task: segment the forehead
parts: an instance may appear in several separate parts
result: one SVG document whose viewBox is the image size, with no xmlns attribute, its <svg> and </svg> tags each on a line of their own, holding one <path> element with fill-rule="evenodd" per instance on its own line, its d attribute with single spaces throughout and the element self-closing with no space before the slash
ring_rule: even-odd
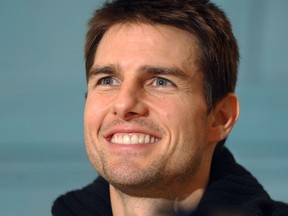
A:
<svg viewBox="0 0 288 216">
<path fill-rule="evenodd" d="M 191 72 L 197 70 L 196 63 L 198 50 L 196 41 L 190 33 L 175 27 L 164 25 L 153 25 L 141 23 L 126 23 L 124 24 L 116 24 L 109 28 L 102 38 L 99 44 L 94 57 L 94 65 L 106 65 L 110 64 L 119 65 L 124 68 L 128 68 L 150 64 L 156 66 L 167 67 L 165 66 L 174 67 L 178 67 L 182 70 Z"/>
<path fill-rule="evenodd" d="M 137 22 L 133 22 L 129 23 L 130 22 L 126 23 L 118 23 L 111 26 L 105 33 L 103 38 L 107 37 L 107 35 L 113 35 L 114 37 L 120 35 L 121 33 L 126 34 L 131 34 L 132 37 L 135 34 L 139 35 L 140 34 L 142 35 L 141 39 L 148 37 L 154 37 L 156 38 L 160 36 L 163 40 L 164 38 L 167 40 L 174 38 L 178 38 L 178 41 L 187 42 L 188 39 L 190 44 L 190 42 L 192 42 L 190 45 L 194 43 L 192 34 L 179 28 L 174 27 L 174 26 L 158 24 L 153 24 Z"/>
</svg>

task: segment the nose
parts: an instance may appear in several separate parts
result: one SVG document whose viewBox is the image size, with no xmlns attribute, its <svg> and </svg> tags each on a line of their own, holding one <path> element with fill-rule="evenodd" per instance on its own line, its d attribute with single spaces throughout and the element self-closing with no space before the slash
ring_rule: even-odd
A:
<svg viewBox="0 0 288 216">
<path fill-rule="evenodd" d="M 138 117 L 147 115 L 148 111 L 148 107 L 146 105 L 144 101 L 144 94 L 141 88 L 134 83 L 123 82 L 115 99 L 113 107 L 113 114 L 126 121 L 128 121 Z"/>
</svg>

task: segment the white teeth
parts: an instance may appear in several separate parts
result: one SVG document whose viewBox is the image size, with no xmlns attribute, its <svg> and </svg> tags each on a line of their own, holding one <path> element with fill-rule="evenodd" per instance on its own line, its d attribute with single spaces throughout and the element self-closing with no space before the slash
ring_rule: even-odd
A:
<svg viewBox="0 0 288 216">
<path fill-rule="evenodd" d="M 126 145 L 133 144 L 143 144 L 154 143 L 158 141 L 158 139 L 157 138 L 146 134 L 142 134 L 138 133 L 132 134 L 131 133 L 127 134 L 117 133 L 119 134 L 114 134 L 111 139 L 112 144 L 113 143 L 120 144 L 128 144 Z"/>
<path fill-rule="evenodd" d="M 150 141 L 150 137 L 151 136 L 147 135 L 146 134 L 144 142 L 147 143 L 151 142 Z"/>
<path fill-rule="evenodd" d="M 145 135 L 144 134 L 140 134 L 138 137 L 138 140 L 140 144 L 144 143 L 145 141 Z"/>
<path fill-rule="evenodd" d="M 123 138 L 123 143 L 126 144 L 130 144 L 130 142 L 131 140 L 129 135 L 124 135 Z"/>
<path fill-rule="evenodd" d="M 135 144 L 140 143 L 138 140 L 138 136 L 134 134 L 130 137 L 131 139 L 130 138 L 131 144 Z"/>
</svg>

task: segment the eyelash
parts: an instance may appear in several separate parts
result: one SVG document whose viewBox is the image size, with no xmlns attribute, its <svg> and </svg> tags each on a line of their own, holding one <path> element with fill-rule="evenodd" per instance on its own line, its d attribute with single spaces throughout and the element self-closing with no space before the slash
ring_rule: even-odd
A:
<svg viewBox="0 0 288 216">
<path fill-rule="evenodd" d="M 113 77 L 109 76 L 105 77 L 103 77 L 98 80 L 96 84 L 96 86 L 100 85 L 105 86 L 107 86 L 116 85 L 111 82 L 117 82 L 116 86 L 117 84 L 118 86 L 119 81 Z M 104 82 L 107 81 L 108 81 L 109 79 L 109 83 Z"/>
<path fill-rule="evenodd" d="M 165 78 L 161 77 L 155 77 L 149 80 L 148 79 L 147 85 L 150 86 L 158 88 L 173 87 L 175 87 L 175 84 L 171 81 Z M 95 86 L 105 86 L 109 87 L 112 86 L 116 86 L 120 85 L 120 81 L 114 77 L 112 76 L 107 76 L 98 79 Z"/>
<path fill-rule="evenodd" d="M 163 87 L 175 86 L 174 83 L 167 79 L 162 77 L 155 77 L 152 81 L 152 86 Z M 159 83 L 160 82 L 162 82 L 162 84 Z M 158 81 L 158 84 L 157 83 Z"/>
</svg>

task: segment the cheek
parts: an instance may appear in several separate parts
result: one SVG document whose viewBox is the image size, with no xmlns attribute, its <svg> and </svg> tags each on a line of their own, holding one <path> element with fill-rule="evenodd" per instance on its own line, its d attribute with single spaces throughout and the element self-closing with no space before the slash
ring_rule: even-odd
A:
<svg viewBox="0 0 288 216">
<path fill-rule="evenodd" d="M 196 98 L 193 104 L 191 101 L 177 100 L 172 100 L 166 101 L 165 105 L 157 106 L 157 113 L 160 121 L 166 129 L 166 131 L 169 135 L 170 143 L 169 148 L 171 152 L 175 152 L 172 154 L 185 153 L 190 152 L 196 149 L 202 148 L 205 144 L 205 137 L 207 129 L 207 115 L 205 110 L 205 104 L 201 100 L 197 102 Z"/>
<path fill-rule="evenodd" d="M 155 112 L 160 121 L 166 125 L 170 128 L 173 128 L 173 126 L 184 128 L 182 127 L 190 126 L 186 129 L 192 128 L 197 125 L 201 123 L 202 125 L 205 120 L 206 113 L 205 112 L 205 106 L 204 106 L 200 103 L 195 103 L 195 105 L 192 104 L 192 102 L 180 100 L 181 99 L 175 100 L 168 99 L 163 101 L 165 101 L 166 102 L 160 101 L 155 102 L 151 107 Z"/>
<path fill-rule="evenodd" d="M 103 105 L 93 98 L 87 98 L 84 111 L 84 132 L 85 140 L 87 151 L 87 153 L 92 152 L 97 150 L 93 149 L 97 147 L 97 143 L 98 133 L 100 129 L 101 123 L 102 123 L 106 113 Z"/>
<path fill-rule="evenodd" d="M 92 140 L 96 138 L 91 138 L 95 136 L 96 135 L 92 132 L 97 128 L 94 127 L 97 127 L 98 118 L 97 112 L 95 112 L 95 108 L 94 103 L 92 103 L 90 102 L 92 101 L 87 98 L 84 111 L 84 131 L 86 147 L 88 148 L 93 145 L 92 142 Z"/>
<path fill-rule="evenodd" d="M 96 102 L 96 100 L 89 98 L 87 98 L 85 106 L 84 115 L 84 131 L 85 141 L 86 151 L 89 159 L 91 163 L 97 172 L 101 173 L 102 170 L 101 159 L 100 153 L 101 149 L 99 145 L 98 144 L 97 133 L 99 130 L 100 125 L 102 120 L 101 121 L 102 117 L 103 116 L 99 110 L 104 109 L 102 108 L 101 108 L 100 104 Z"/>
<path fill-rule="evenodd" d="M 95 124 L 96 121 L 94 121 L 98 118 L 97 113 L 96 111 L 95 113 L 95 107 L 90 103 L 88 102 L 90 101 L 86 101 L 86 103 L 84 111 L 84 124 L 85 136 L 89 135 L 87 134 L 90 127 Z"/>
<path fill-rule="evenodd" d="M 85 127 L 87 123 L 87 125 L 99 123 L 102 121 L 105 115 L 109 110 L 109 104 L 106 100 L 105 97 L 95 97 L 95 95 L 90 95 L 92 96 L 88 96 L 86 101 L 84 113 L 84 121 Z"/>
</svg>

